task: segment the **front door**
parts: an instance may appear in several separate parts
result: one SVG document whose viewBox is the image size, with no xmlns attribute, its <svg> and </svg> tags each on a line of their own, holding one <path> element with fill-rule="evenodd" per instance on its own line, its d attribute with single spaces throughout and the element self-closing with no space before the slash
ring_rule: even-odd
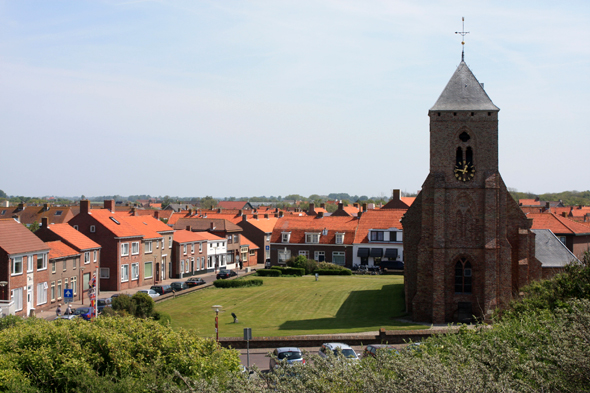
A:
<svg viewBox="0 0 590 393">
<path fill-rule="evenodd" d="M 28 285 L 27 288 L 27 308 L 26 313 L 27 317 L 30 313 L 30 310 L 33 309 L 34 306 L 33 301 L 33 295 L 34 295 L 33 291 L 33 287 L 32 285 Z"/>
<path fill-rule="evenodd" d="M 156 282 L 159 281 L 160 277 L 160 264 L 158 263 L 156 263 L 156 271 L 155 276 Z"/>
</svg>

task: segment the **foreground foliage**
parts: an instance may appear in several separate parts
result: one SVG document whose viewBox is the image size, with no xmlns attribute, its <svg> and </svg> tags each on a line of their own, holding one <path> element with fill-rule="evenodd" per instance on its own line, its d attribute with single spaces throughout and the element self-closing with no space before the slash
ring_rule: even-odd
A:
<svg viewBox="0 0 590 393">
<path fill-rule="evenodd" d="M 148 319 L 109 317 L 101 317 L 94 321 L 74 320 L 47 321 L 42 319 L 28 318 L 6 327 L 0 334 L 0 390 L 20 392 L 76 392 L 80 391 L 105 392 L 128 392 L 145 391 L 165 385 L 172 386 L 182 382 L 175 373 L 195 379 L 224 381 L 228 371 L 238 370 L 239 357 L 236 351 L 220 349 L 213 340 L 198 338 L 185 331 L 175 331 Z"/>
</svg>

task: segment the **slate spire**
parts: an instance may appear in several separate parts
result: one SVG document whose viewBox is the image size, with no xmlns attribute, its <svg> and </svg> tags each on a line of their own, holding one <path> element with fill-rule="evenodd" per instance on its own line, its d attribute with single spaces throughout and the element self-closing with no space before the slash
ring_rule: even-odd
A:
<svg viewBox="0 0 590 393">
<path fill-rule="evenodd" d="M 499 111 L 499 107 L 495 106 L 465 62 L 462 60 L 435 104 L 429 111 Z"/>
</svg>

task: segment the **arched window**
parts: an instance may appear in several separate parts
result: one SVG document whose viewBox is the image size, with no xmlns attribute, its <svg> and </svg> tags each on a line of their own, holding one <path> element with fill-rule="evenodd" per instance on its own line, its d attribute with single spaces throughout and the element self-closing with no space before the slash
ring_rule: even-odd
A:
<svg viewBox="0 0 590 393">
<path fill-rule="evenodd" d="M 472 293 L 472 270 L 471 263 L 465 258 L 460 258 L 457 262 L 455 266 L 455 293 Z"/>
<path fill-rule="evenodd" d="M 467 164 L 473 165 L 473 151 L 471 147 L 467 147 L 466 152 L 466 160 Z"/>
<path fill-rule="evenodd" d="M 458 147 L 456 153 L 456 165 L 458 166 L 462 166 L 463 162 L 463 157 L 462 148 L 460 147 Z"/>
</svg>

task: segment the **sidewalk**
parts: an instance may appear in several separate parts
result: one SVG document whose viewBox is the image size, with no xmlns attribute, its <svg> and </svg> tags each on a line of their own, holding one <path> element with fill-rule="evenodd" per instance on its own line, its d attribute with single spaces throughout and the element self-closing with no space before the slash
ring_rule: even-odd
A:
<svg viewBox="0 0 590 393">
<path fill-rule="evenodd" d="M 119 291 L 100 291 L 98 298 L 109 298 L 114 294 L 126 294 L 130 296 L 134 295 L 139 289 L 150 289 L 153 284 L 143 286 Z M 53 307 L 36 313 L 36 317 L 50 320 L 55 319 L 56 315 L 57 302 Z M 216 272 L 211 272 L 195 276 L 203 279 L 208 283 L 215 281 L 216 277 Z M 83 302 L 79 300 L 70 303 L 73 309 L 83 306 L 90 306 L 90 300 L 85 295 Z M 185 281 L 192 276 L 188 276 L 181 279 L 179 278 L 172 278 L 161 281 L 156 285 L 163 285 L 178 281 Z M 250 267 L 250 271 L 255 270 L 264 269 L 264 264 L 258 264 L 258 265 Z M 246 272 L 246 268 L 241 270 L 237 269 L 231 269 L 238 272 L 238 277 L 243 276 Z M 64 303 L 62 298 L 62 315 L 68 305 Z"/>
</svg>

